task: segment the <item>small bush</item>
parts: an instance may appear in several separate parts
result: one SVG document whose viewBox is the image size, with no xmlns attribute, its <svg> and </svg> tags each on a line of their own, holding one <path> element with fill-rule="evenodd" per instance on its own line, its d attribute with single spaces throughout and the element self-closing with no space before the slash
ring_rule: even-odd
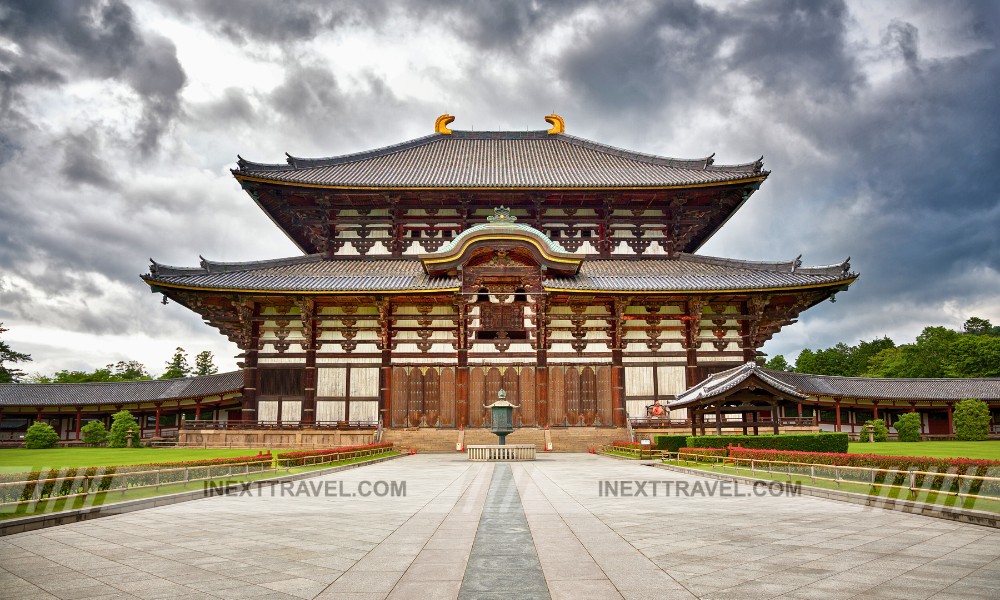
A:
<svg viewBox="0 0 1000 600">
<path fill-rule="evenodd" d="M 116 448 L 121 448 L 128 447 L 130 434 L 128 433 L 131 429 L 132 447 L 139 447 L 140 443 L 140 428 L 133 415 L 128 410 L 123 410 L 114 414 L 109 436 L 109 447 Z"/>
<path fill-rule="evenodd" d="M 684 435 L 660 435 L 653 438 L 656 450 L 664 450 L 672 452 L 677 452 L 681 448 L 687 445 L 687 440 L 688 436 Z"/>
<path fill-rule="evenodd" d="M 866 421 L 859 435 L 859 442 L 866 443 L 870 441 L 877 442 L 883 442 L 888 441 L 888 437 L 889 431 L 883 419 L 875 419 Z"/>
<path fill-rule="evenodd" d="M 109 438 L 108 432 L 102 421 L 92 421 L 81 427 L 81 437 L 83 442 L 90 446 L 101 446 L 107 443 Z"/>
<path fill-rule="evenodd" d="M 990 411 L 987 403 L 974 399 L 965 399 L 955 405 L 953 416 L 956 440 L 979 441 L 988 439 L 990 420 Z"/>
<path fill-rule="evenodd" d="M 899 442 L 916 442 L 921 440 L 921 415 L 915 412 L 903 413 L 894 424 L 897 431 Z"/>
<path fill-rule="evenodd" d="M 729 452 L 726 448 L 685 447 L 684 447 L 678 448 L 678 457 L 684 460 L 702 461 L 706 457 L 726 457 Z"/>
<path fill-rule="evenodd" d="M 25 437 L 25 448 L 32 449 L 46 449 L 54 447 L 59 440 L 59 434 L 47 423 L 37 421 L 28 428 Z"/>
<path fill-rule="evenodd" d="M 741 435 L 706 436 L 687 436 L 686 441 L 687 447 L 710 448 L 726 448 L 731 445 L 746 448 L 787 450 L 821 452 L 848 452 L 849 437 L 847 433 L 824 432 L 816 434 L 797 434 L 745 436 Z"/>
</svg>

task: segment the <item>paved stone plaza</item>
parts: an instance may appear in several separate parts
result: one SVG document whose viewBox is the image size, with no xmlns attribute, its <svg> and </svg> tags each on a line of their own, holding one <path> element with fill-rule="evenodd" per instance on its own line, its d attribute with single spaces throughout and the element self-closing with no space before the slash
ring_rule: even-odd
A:
<svg viewBox="0 0 1000 600">
<path fill-rule="evenodd" d="M 690 485 L 714 481 L 592 455 L 545 455 L 531 463 L 494 464 L 466 462 L 460 455 L 417 455 L 311 480 L 312 488 L 294 487 L 295 496 L 250 495 L 212 498 L 0 538 L 0 598 L 326 598 L 359 599 L 408 598 L 543 598 L 583 600 L 591 598 L 1000 598 L 1000 531 L 942 520 L 809 497 L 664 496 L 662 483 L 656 497 L 600 495 L 599 481 L 664 480 Z M 335 496 L 355 492 L 360 482 L 405 481 L 406 497 Z"/>
</svg>

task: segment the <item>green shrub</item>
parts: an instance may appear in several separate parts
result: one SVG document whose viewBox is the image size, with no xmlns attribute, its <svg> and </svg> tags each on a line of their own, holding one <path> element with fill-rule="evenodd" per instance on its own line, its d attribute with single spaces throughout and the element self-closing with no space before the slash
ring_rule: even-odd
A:
<svg viewBox="0 0 1000 600">
<path fill-rule="evenodd" d="M 25 448 L 32 449 L 45 449 L 54 447 L 59 440 L 59 434 L 47 423 L 37 421 L 28 428 L 25 437 Z"/>
<path fill-rule="evenodd" d="M 756 449 L 770 449 L 821 452 L 846 452 L 848 448 L 849 438 L 847 433 L 824 432 L 815 434 L 758 435 L 688 436 L 686 440 L 686 446 L 704 448 L 726 448 L 730 445 Z"/>
<path fill-rule="evenodd" d="M 921 417 L 919 413 L 913 412 L 902 414 L 894 424 L 897 431 L 899 442 L 916 442 L 921 440 Z"/>
<path fill-rule="evenodd" d="M 693 461 L 712 461 L 712 457 L 726 457 L 728 453 L 727 448 L 687 447 L 682 447 L 678 449 L 678 458 L 682 460 Z"/>
<path fill-rule="evenodd" d="M 974 399 L 965 399 L 955 405 L 953 416 L 956 440 L 979 441 L 988 439 L 990 420 L 990 411 L 987 403 Z"/>
<path fill-rule="evenodd" d="M 127 409 L 114 414 L 110 431 L 109 440 L 109 447 L 116 448 L 123 448 L 128 446 L 129 438 L 129 431 L 132 431 L 131 437 L 133 447 L 138 447 L 140 440 L 140 428 L 133 415 Z"/>
<path fill-rule="evenodd" d="M 859 435 L 859 442 L 866 443 L 870 441 L 877 442 L 883 442 L 888 441 L 888 437 L 889 431 L 883 419 L 875 419 L 866 421 Z"/>
<path fill-rule="evenodd" d="M 101 446 L 108 442 L 109 434 L 102 421 L 92 421 L 81 427 L 81 438 L 84 443 L 91 446 Z"/>
<path fill-rule="evenodd" d="M 688 435 L 660 435 L 653 438 L 656 450 L 664 450 L 672 452 L 676 452 L 687 444 Z"/>
</svg>

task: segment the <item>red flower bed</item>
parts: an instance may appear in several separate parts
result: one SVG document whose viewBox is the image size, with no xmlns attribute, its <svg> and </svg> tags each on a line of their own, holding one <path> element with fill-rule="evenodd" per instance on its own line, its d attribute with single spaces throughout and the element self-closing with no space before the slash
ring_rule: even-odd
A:
<svg viewBox="0 0 1000 600">
<path fill-rule="evenodd" d="M 706 457 L 727 457 L 727 449 L 723 448 L 709 448 L 687 447 L 683 447 L 678 450 L 679 455 L 683 454 L 688 455 L 684 457 L 689 460 L 699 460 L 695 455 Z"/>
<path fill-rule="evenodd" d="M 619 441 L 612 442 L 612 447 L 615 448 L 636 449 L 637 450 L 642 448 L 642 446 L 639 442 Z"/>
<path fill-rule="evenodd" d="M 356 452 L 354 451 L 379 449 L 388 450 L 393 447 L 393 443 L 380 443 L 376 444 L 349 446 L 318 450 L 286 452 L 277 454 L 276 457 L 279 461 L 289 460 L 291 466 L 300 466 L 304 464 L 307 457 L 318 457 L 341 453 Z"/>
</svg>

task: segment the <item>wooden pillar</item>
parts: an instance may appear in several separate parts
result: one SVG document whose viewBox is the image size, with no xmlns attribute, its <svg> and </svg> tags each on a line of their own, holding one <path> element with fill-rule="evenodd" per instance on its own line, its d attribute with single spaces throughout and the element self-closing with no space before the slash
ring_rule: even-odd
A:
<svg viewBox="0 0 1000 600">
<path fill-rule="evenodd" d="M 697 375 L 697 353 L 698 343 L 697 339 L 700 333 L 700 326 L 702 310 L 704 303 L 701 299 L 692 299 L 688 301 L 687 310 L 687 314 L 684 320 L 686 341 L 685 339 L 687 385 L 689 388 L 699 383 Z"/>
<path fill-rule="evenodd" d="M 757 350 L 752 345 L 750 337 L 750 321 L 745 319 L 739 321 L 741 342 L 744 362 L 752 362 L 756 360 L 757 354 Z M 746 315 L 746 303 L 744 303 L 743 311 Z"/>
<path fill-rule="evenodd" d="M 716 431 L 716 435 L 722 435 L 722 419 L 721 406 L 717 404 L 715 410 L 715 414 L 716 422 L 715 427 Z"/>
<path fill-rule="evenodd" d="M 776 436 L 780 433 L 779 426 L 779 418 L 778 405 L 776 401 L 771 407 L 772 420 L 773 424 L 773 432 Z"/>
<path fill-rule="evenodd" d="M 535 387 L 536 415 L 537 422 L 539 427 L 544 427 L 548 425 L 548 383 L 547 352 L 548 332 L 546 318 L 547 305 L 545 297 L 536 296 L 534 305 L 536 333 L 535 337 L 536 351 Z M 614 386 L 614 367 L 612 373 L 612 381 Z M 613 403 L 613 412 L 618 404 Z M 613 415 L 613 420 L 617 420 L 617 415 Z"/>
<path fill-rule="evenodd" d="M 81 432 L 82 410 L 82 406 L 76 406 L 75 434 L 75 438 L 78 442 L 80 439 Z"/>
<path fill-rule="evenodd" d="M 40 406 L 36 406 L 36 416 L 35 420 L 37 421 L 41 421 L 42 419 L 43 411 L 44 407 Z"/>
<path fill-rule="evenodd" d="M 195 421 L 199 421 L 201 417 L 201 406 L 202 400 L 196 400 L 195 403 Z"/>
<path fill-rule="evenodd" d="M 283 415 L 282 416 L 284 399 L 283 397 L 279 397 L 277 403 L 276 425 L 280 427 L 282 425 Z"/>
<path fill-rule="evenodd" d="M 692 406 L 689 410 L 689 414 L 691 423 L 691 436 L 697 436 L 698 434 L 697 429 L 698 409 Z"/>
<path fill-rule="evenodd" d="M 744 436 L 748 435 L 747 415 L 746 411 L 741 411 L 742 433 Z"/>
<path fill-rule="evenodd" d="M 381 361 L 379 373 L 379 385 L 380 391 L 379 406 L 379 413 L 384 427 L 391 427 L 392 393 L 392 380 L 391 351 L 386 349 L 381 352 Z"/>
<path fill-rule="evenodd" d="M 304 393 L 302 405 L 301 423 L 304 425 L 313 425 L 316 421 L 317 372 L 316 357 L 317 352 L 316 345 L 316 328 L 314 323 L 311 327 L 307 327 L 306 330 L 311 338 L 306 349 Z M 303 318 L 312 318 L 312 314 Z"/>
<path fill-rule="evenodd" d="M 255 302 L 247 301 L 238 308 L 242 332 L 241 344 L 244 352 L 244 380 L 243 393 L 241 401 L 241 421 L 257 422 L 257 404 L 259 337 L 260 324 L 255 317 L 259 314 L 259 307 Z"/>
<path fill-rule="evenodd" d="M 803 415 L 803 404 L 799 401 L 797 404 L 797 415 L 799 419 L 801 419 Z"/>
<path fill-rule="evenodd" d="M 841 404 L 839 399 L 835 399 L 835 431 L 840 432 L 841 430 Z"/>
<path fill-rule="evenodd" d="M 161 434 L 161 427 L 162 403 L 158 401 L 155 405 L 155 422 L 154 435 L 159 438 Z"/>
<path fill-rule="evenodd" d="M 759 415 L 757 410 L 753 410 L 751 414 L 752 414 L 752 420 L 753 432 L 754 436 L 759 435 L 759 427 L 758 423 L 759 419 Z"/>
<path fill-rule="evenodd" d="M 878 413 L 878 404 L 877 402 L 873 402 L 873 420 L 877 419 L 879 418 Z"/>
<path fill-rule="evenodd" d="M 948 429 L 949 435 L 953 435 L 955 432 L 954 428 L 953 411 L 953 403 L 948 402 L 947 405 Z"/>
<path fill-rule="evenodd" d="M 625 403 L 623 352 L 625 345 L 623 338 L 623 320 L 629 301 L 625 300 L 616 300 L 609 305 L 614 318 L 609 331 L 612 345 L 612 372 L 611 372 L 613 423 L 616 427 L 624 427 L 627 414 Z M 653 367 L 655 376 L 657 369 Z"/>
<path fill-rule="evenodd" d="M 349 423 L 350 417 L 351 398 L 350 394 L 351 384 L 351 372 L 352 370 L 350 365 L 348 365 L 345 371 L 345 409 L 344 420 Z"/>
</svg>

